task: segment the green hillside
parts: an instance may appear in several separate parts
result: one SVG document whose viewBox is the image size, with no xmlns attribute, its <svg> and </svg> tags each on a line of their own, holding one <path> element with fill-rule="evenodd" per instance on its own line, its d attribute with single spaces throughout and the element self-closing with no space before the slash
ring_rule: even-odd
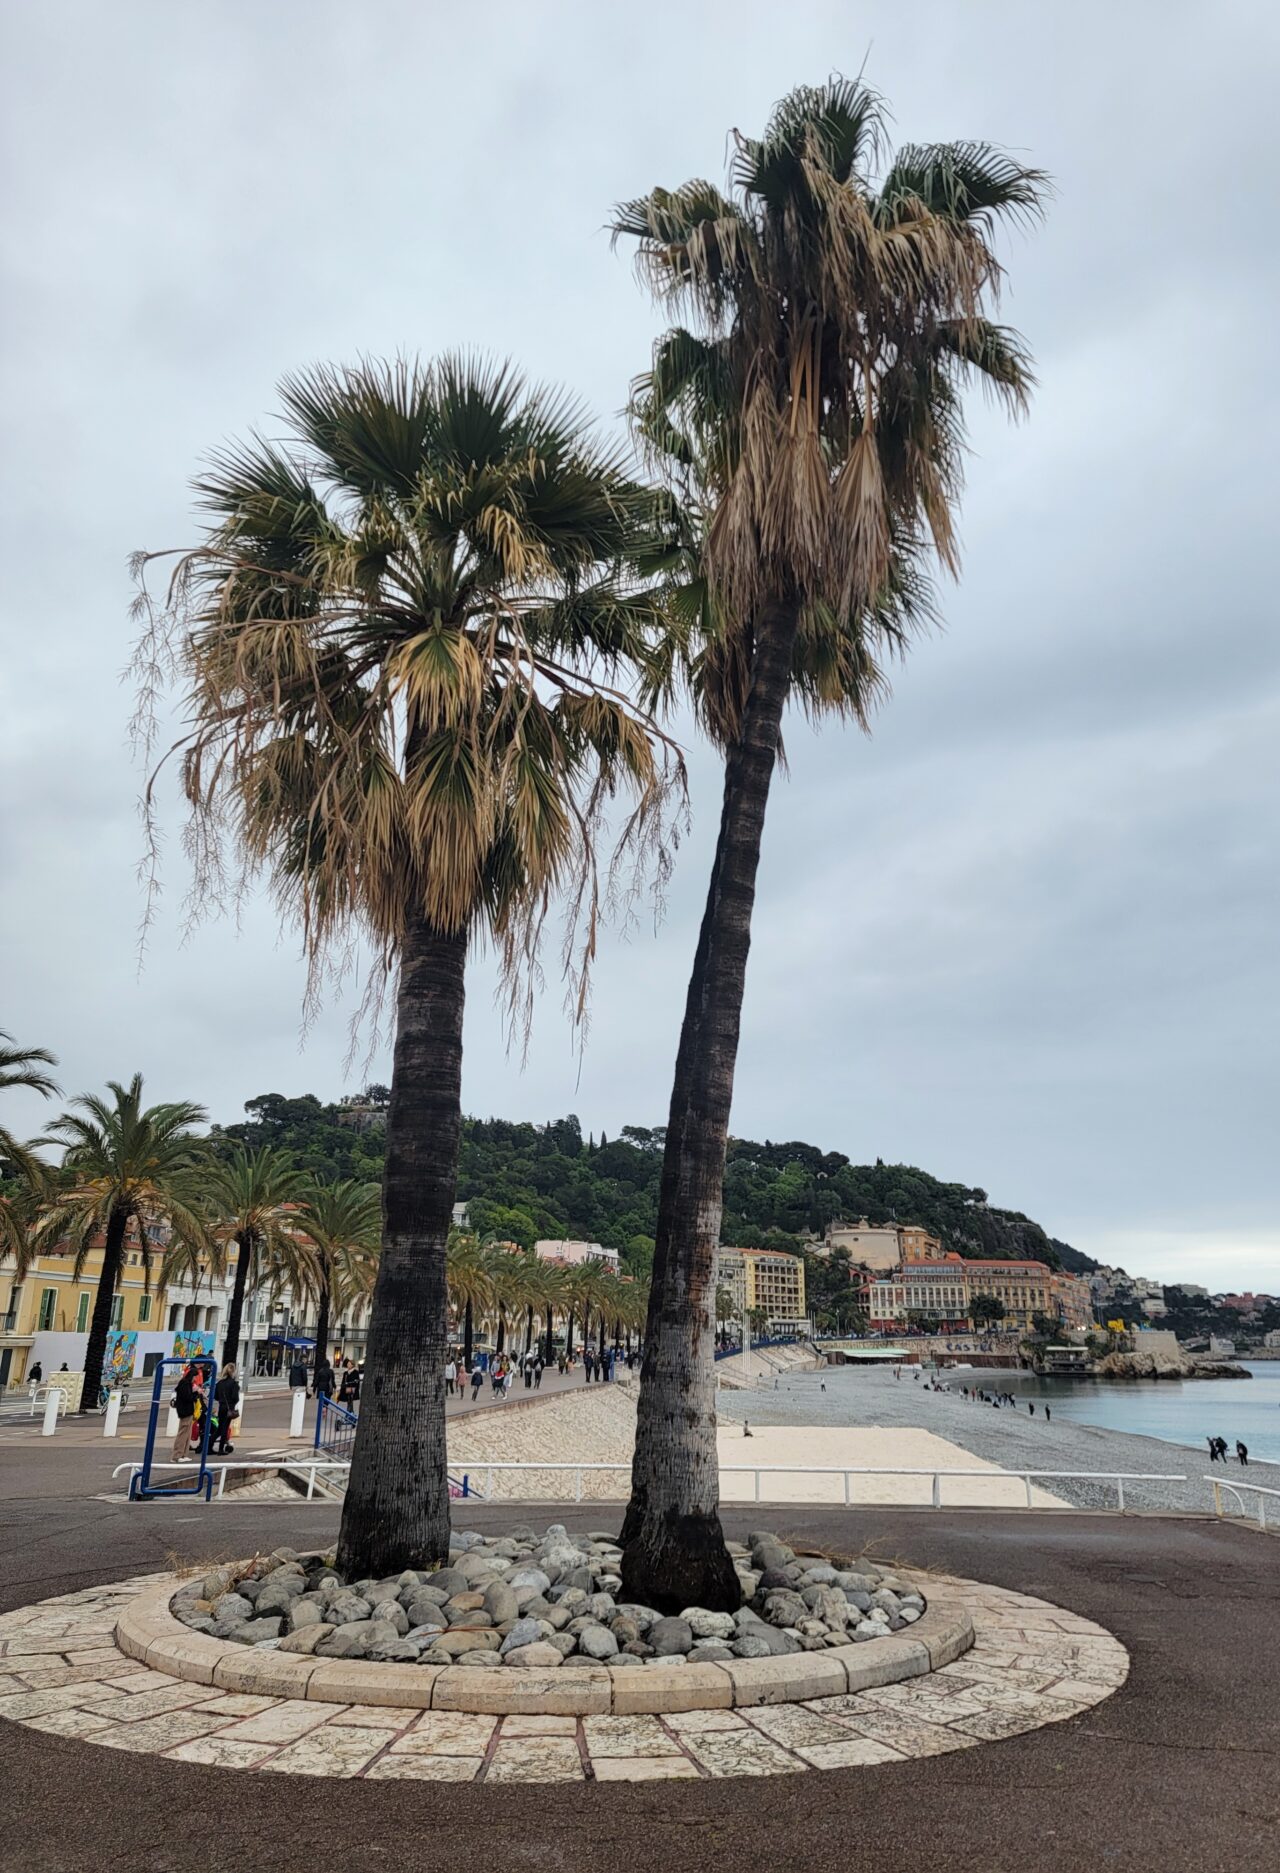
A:
<svg viewBox="0 0 1280 1873">
<path fill-rule="evenodd" d="M 983 1189 L 941 1182 L 914 1166 L 859 1163 L 803 1142 L 761 1143 L 734 1138 L 729 1145 L 722 1239 L 745 1246 L 798 1247 L 800 1237 L 839 1218 L 920 1224 L 964 1257 L 1035 1258 L 1082 1273 L 1097 1265 L 1022 1214 L 991 1206 Z M 538 1237 L 572 1236 L 616 1247 L 635 1270 L 644 1270 L 652 1254 L 664 1130 L 627 1125 L 615 1139 L 584 1133 L 576 1115 L 541 1125 L 494 1119 L 464 1121 L 458 1195 L 469 1203 L 472 1226 L 483 1234 L 530 1244 Z M 340 1105 L 325 1105 L 312 1096 L 264 1095 L 246 1103 L 246 1122 L 226 1127 L 222 1135 L 285 1148 L 305 1167 L 323 1175 L 376 1179 L 381 1175 L 386 1088 L 375 1086 Z"/>
</svg>

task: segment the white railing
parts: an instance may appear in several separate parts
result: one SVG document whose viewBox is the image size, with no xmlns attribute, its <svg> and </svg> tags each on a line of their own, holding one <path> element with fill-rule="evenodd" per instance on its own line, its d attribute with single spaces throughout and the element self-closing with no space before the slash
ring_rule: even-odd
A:
<svg viewBox="0 0 1280 1873">
<path fill-rule="evenodd" d="M 209 1463 L 207 1472 L 216 1475 L 218 1479 L 214 1495 L 219 1499 L 225 1495 L 226 1473 L 244 1471 L 267 1472 L 299 1471 L 307 1474 L 306 1500 L 312 1500 L 315 1493 L 317 1473 L 323 1471 L 350 1471 L 350 1461 L 326 1460 L 299 1457 L 294 1459 L 251 1459 L 235 1462 Z M 194 1474 L 192 1463 L 152 1462 L 151 1473 L 173 1471 L 188 1475 Z M 137 1460 L 115 1466 L 112 1472 L 113 1479 L 126 1471 L 132 1475 L 142 1473 L 143 1465 Z"/>
<path fill-rule="evenodd" d="M 1239 1515 L 1243 1517 L 1249 1513 L 1241 1498 L 1241 1492 L 1246 1491 L 1258 1497 L 1257 1517 L 1260 1528 L 1267 1530 L 1266 1507 L 1268 1497 L 1280 1502 L 1280 1490 L 1242 1482 L 1226 1482 L 1216 1477 L 1205 1477 L 1201 1480 L 1212 1484 L 1215 1513 L 1222 1518 L 1231 1512 L 1224 1509 L 1221 1491 L 1226 1490 L 1236 1497 Z"/>
<path fill-rule="evenodd" d="M 931 1507 L 943 1507 L 941 1483 L 946 1478 L 968 1478 L 993 1483 L 1016 1479 L 1024 1484 L 1026 1507 L 1034 1507 L 1032 1482 L 1074 1479 L 1101 1481 L 1116 1485 L 1118 1511 L 1125 1512 L 1124 1483 L 1147 1481 L 1187 1481 L 1184 1474 L 980 1469 L 932 1469 L 891 1467 L 827 1467 L 779 1464 L 755 1466 L 721 1465 L 720 1477 L 743 1475 L 753 1478 L 752 1501 L 761 1502 L 761 1476 L 824 1476 L 841 1478 L 844 1505 L 853 1504 L 850 1478 L 867 1476 L 926 1477 L 931 1478 Z M 544 1471 L 573 1473 L 575 1502 L 582 1502 L 582 1475 L 591 1472 L 631 1472 L 631 1461 L 619 1462 L 566 1463 L 546 1461 L 471 1463 L 467 1474 L 484 1478 L 484 1496 L 492 1496 L 494 1475 L 510 1472 Z M 864 1498 L 858 1506 L 871 1506 Z"/>
<path fill-rule="evenodd" d="M 1013 1506 L 1003 1504 L 945 1505 L 942 1496 L 943 1479 L 962 1478 L 990 1483 L 1021 1481 L 1025 1492 L 1025 1507 L 1036 1507 L 1033 1496 L 1033 1483 L 1075 1479 L 1105 1482 L 1115 1485 L 1119 1513 L 1126 1512 L 1125 1483 L 1187 1481 L 1184 1474 L 939 1468 L 859 1467 L 830 1467 L 779 1464 L 758 1466 L 730 1465 L 720 1467 L 721 1477 L 743 1475 L 753 1478 L 752 1501 L 768 1500 L 761 1493 L 762 1476 L 840 1477 L 844 1506 L 920 1506 L 859 1498 L 856 1504 L 851 1492 L 852 1477 L 928 1477 L 931 1481 L 930 1506 Z M 575 1503 L 583 1500 L 583 1476 L 589 1473 L 631 1472 L 631 1461 L 615 1462 L 499 1461 L 467 1465 L 467 1479 L 482 1475 L 485 1487 L 476 1496 L 492 1497 L 494 1476 L 507 1473 L 548 1472 L 573 1474 Z M 307 1500 L 314 1498 L 317 1471 L 350 1471 L 349 1461 L 300 1458 L 290 1459 L 253 1459 L 207 1466 L 219 1478 L 215 1494 L 219 1499 L 225 1495 L 225 1476 L 228 1471 L 296 1471 L 308 1474 Z M 190 1474 L 191 1465 L 153 1462 L 151 1471 L 173 1470 Z M 143 1466 L 137 1461 L 116 1466 L 111 1475 L 140 1472 Z"/>
<path fill-rule="evenodd" d="M 38 1401 L 42 1396 L 46 1401 L 50 1393 L 56 1393 L 60 1401 L 59 1409 L 64 1416 L 68 1407 L 68 1389 L 52 1383 L 42 1383 L 29 1389 L 29 1416 L 35 1416 Z"/>
</svg>

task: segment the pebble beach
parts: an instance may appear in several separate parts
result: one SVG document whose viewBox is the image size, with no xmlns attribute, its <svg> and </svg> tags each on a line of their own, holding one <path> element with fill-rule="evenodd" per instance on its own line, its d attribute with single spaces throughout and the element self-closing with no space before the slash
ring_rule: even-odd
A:
<svg viewBox="0 0 1280 1873">
<path fill-rule="evenodd" d="M 1127 1506 L 1154 1511 L 1212 1510 L 1212 1490 L 1201 1479 L 1211 1471 L 1206 1446 L 1185 1446 L 1157 1438 L 1072 1422 L 1058 1415 L 1046 1423 L 1041 1406 L 1032 1417 L 1024 1403 L 999 1409 L 963 1398 L 959 1387 L 968 1382 L 998 1392 L 1001 1373 L 984 1371 L 950 1375 L 951 1392 L 935 1392 L 906 1376 L 899 1380 L 887 1369 L 835 1367 L 781 1375 L 776 1391 L 771 1376 L 744 1390 L 721 1392 L 718 1408 L 722 1425 L 778 1426 L 928 1431 L 982 1461 L 1011 1471 L 1028 1469 L 1143 1472 L 1185 1476 L 1187 1480 L 1125 1484 Z M 1056 1497 L 1076 1507 L 1089 1509 L 1115 1507 L 1115 1485 L 1079 1479 L 1053 1479 L 1043 1486 Z M 1233 1462 L 1217 1468 L 1223 1483 L 1241 1480 L 1280 1490 L 1280 1465 L 1252 1461 L 1243 1471 Z"/>
</svg>

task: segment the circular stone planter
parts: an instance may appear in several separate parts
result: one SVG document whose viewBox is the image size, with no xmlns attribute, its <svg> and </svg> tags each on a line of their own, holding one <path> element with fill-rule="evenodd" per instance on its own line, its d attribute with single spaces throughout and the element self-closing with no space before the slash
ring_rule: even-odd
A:
<svg viewBox="0 0 1280 1873">
<path fill-rule="evenodd" d="M 618 1716 L 727 1709 L 806 1701 L 878 1688 L 928 1674 L 959 1659 L 974 1643 L 971 1613 L 945 1582 L 899 1569 L 926 1595 L 928 1611 L 905 1632 L 877 1640 L 760 1659 L 673 1665 L 661 1660 L 625 1668 L 603 1664 L 551 1671 L 528 1669 L 482 1672 L 462 1667 L 326 1659 L 214 1639 L 185 1626 L 170 1612 L 174 1581 L 141 1594 L 119 1614 L 114 1635 L 121 1652 L 168 1676 L 244 1694 L 495 1715 Z"/>
</svg>

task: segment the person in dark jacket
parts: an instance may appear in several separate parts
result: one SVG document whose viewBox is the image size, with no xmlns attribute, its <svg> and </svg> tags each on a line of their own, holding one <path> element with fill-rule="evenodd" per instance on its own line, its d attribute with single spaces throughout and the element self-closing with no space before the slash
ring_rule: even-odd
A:
<svg viewBox="0 0 1280 1873">
<path fill-rule="evenodd" d="M 326 1357 L 322 1353 L 318 1359 L 315 1369 L 313 1389 L 315 1397 L 332 1398 L 334 1390 L 334 1376 L 333 1371 Z"/>
<path fill-rule="evenodd" d="M 212 1435 L 211 1452 L 224 1455 L 232 1454 L 234 1447 L 229 1441 L 231 1427 L 237 1413 L 240 1397 L 236 1365 L 228 1362 L 221 1370 L 214 1392 L 215 1418 Z"/>
<path fill-rule="evenodd" d="M 184 1367 L 175 1389 L 173 1403 L 179 1422 L 172 1453 L 173 1462 L 180 1462 L 188 1459 L 192 1425 L 195 1414 L 197 1383 L 192 1367 Z"/>
<path fill-rule="evenodd" d="M 295 1356 L 289 1367 L 288 1379 L 291 1390 L 307 1390 L 307 1367 L 300 1357 Z"/>
</svg>

